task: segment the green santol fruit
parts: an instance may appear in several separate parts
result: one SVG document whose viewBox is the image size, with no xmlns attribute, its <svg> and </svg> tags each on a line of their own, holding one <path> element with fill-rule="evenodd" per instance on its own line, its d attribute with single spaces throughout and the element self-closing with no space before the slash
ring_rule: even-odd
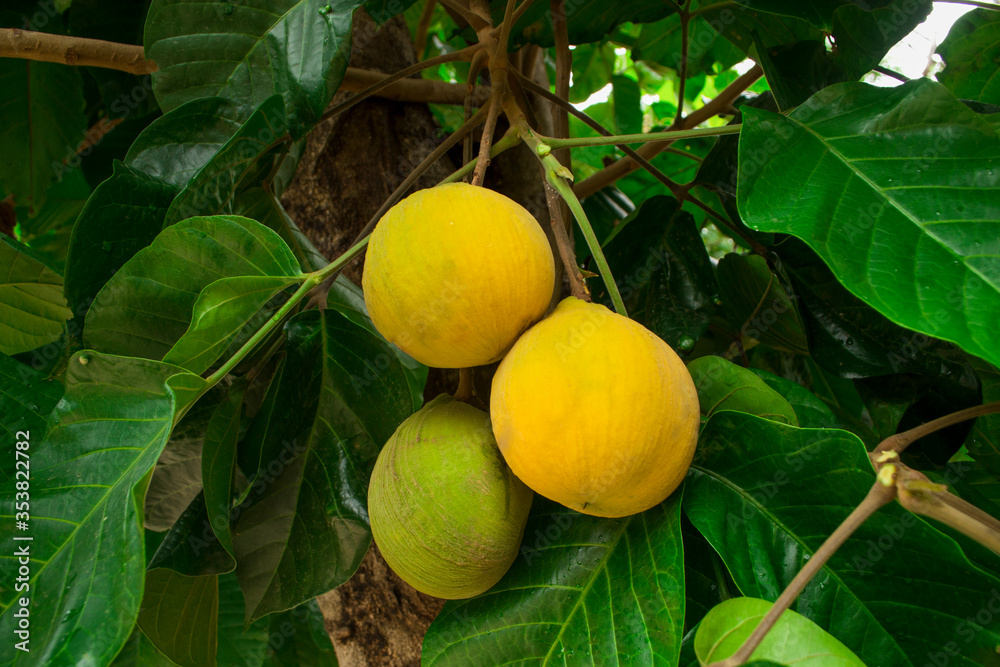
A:
<svg viewBox="0 0 1000 667">
<path fill-rule="evenodd" d="M 368 506 L 373 537 L 388 565 L 405 581 L 423 593 L 446 599 L 469 598 L 488 590 L 505 574 L 517 555 L 534 493 L 516 478 L 503 459 L 493 435 L 488 414 L 443 394 L 402 423 L 380 452 L 370 480 Z"/>
</svg>

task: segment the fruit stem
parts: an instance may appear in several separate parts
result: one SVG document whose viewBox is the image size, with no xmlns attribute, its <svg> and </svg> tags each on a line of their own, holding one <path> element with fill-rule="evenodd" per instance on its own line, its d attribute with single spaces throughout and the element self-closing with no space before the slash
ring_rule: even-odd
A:
<svg viewBox="0 0 1000 667">
<path fill-rule="evenodd" d="M 530 128 L 522 115 L 514 121 L 518 123 L 521 136 L 525 142 L 543 164 L 548 182 L 559 194 L 569 207 L 577 221 L 596 263 L 616 311 L 627 318 L 627 311 L 600 244 L 581 204 L 571 186 L 566 182 L 573 178 L 572 173 L 551 154 L 551 145 L 542 141 L 539 136 Z M 566 266 L 567 271 L 573 271 L 576 267 Z"/>
<path fill-rule="evenodd" d="M 459 384 L 454 396 L 456 400 L 466 403 L 470 403 L 474 395 L 474 368 L 459 368 Z"/>
<path fill-rule="evenodd" d="M 510 127 L 501 139 L 495 142 L 490 149 L 490 158 L 494 158 L 499 154 L 519 144 L 521 139 L 516 128 Z M 460 168 L 438 183 L 438 185 L 448 183 L 455 182 L 459 180 L 469 173 L 473 171 L 477 164 L 478 159 L 472 159 Z"/>
<path fill-rule="evenodd" d="M 565 138 L 539 137 L 543 142 L 554 148 L 565 148 L 585 146 L 593 146 L 664 141 L 673 141 L 688 138 L 694 138 L 738 134 L 743 124 L 735 124 L 712 128 L 703 128 L 680 130 L 673 130 L 649 133 L 617 135 L 594 137 L 577 137 Z"/>
</svg>

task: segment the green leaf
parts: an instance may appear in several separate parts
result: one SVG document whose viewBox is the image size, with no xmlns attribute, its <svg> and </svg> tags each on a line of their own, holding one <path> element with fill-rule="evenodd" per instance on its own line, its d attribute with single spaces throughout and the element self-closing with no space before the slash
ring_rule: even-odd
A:
<svg viewBox="0 0 1000 667">
<path fill-rule="evenodd" d="M 661 504 L 643 513 L 619 519 L 608 519 L 579 514 L 536 496 L 519 555 L 505 577 L 489 591 L 469 600 L 448 602 L 428 629 L 423 642 L 422 664 L 429 667 L 494 665 L 521 662 L 543 664 L 676 665 L 680 649 L 685 605 L 679 492 Z"/>
<path fill-rule="evenodd" d="M 748 415 L 729 412 L 716 414 L 704 428 L 699 446 L 700 460 L 693 466 L 686 483 L 684 506 L 687 515 L 718 552 L 744 595 L 774 600 L 825 540 L 867 494 L 875 478 L 865 447 L 851 433 L 835 430 L 800 429 Z M 990 658 L 1000 637 L 995 621 L 973 630 L 966 619 L 972 618 L 998 594 L 1000 582 L 970 564 L 956 543 L 894 503 L 883 508 L 861 525 L 806 587 L 793 608 L 836 637 L 869 665 L 921 665 L 950 646 L 949 665 L 972 666 Z"/>
<path fill-rule="evenodd" d="M 294 136 L 302 136 L 318 121 L 340 83 L 349 60 L 352 14 L 363 2 L 356 0 L 255 0 L 244 3 L 221 3 L 208 0 L 153 0 L 147 18 L 144 40 L 147 57 L 157 62 L 160 69 L 153 75 L 154 93 L 164 111 L 169 111 L 192 99 L 217 96 L 229 98 L 256 107 L 273 95 L 280 94 Z"/>
<path fill-rule="evenodd" d="M 717 263 L 717 275 L 723 304 L 731 322 L 743 335 L 777 349 L 800 354 L 808 354 L 807 342 L 802 323 L 795 306 L 776 275 L 772 273 L 765 258 L 759 255 L 740 255 L 730 252 Z"/>
<path fill-rule="evenodd" d="M 195 176 L 231 139 L 241 128 L 251 115 L 252 109 L 233 100 L 219 97 L 210 97 L 191 100 L 150 123 L 130 147 L 124 161 L 133 170 L 142 172 L 168 185 L 178 188 L 184 188 Z"/>
<path fill-rule="evenodd" d="M 705 538 L 694 527 L 686 516 L 681 515 L 684 552 L 685 584 L 686 607 L 684 622 L 685 635 L 696 627 L 711 608 L 738 593 L 737 589 L 720 558 Z M 683 647 L 680 664 L 684 664 Z"/>
<path fill-rule="evenodd" d="M 0 143 L 4 148 L 4 159 L 0 161 L 0 181 L 18 204 L 37 212 L 43 206 L 50 184 L 70 169 L 63 163 L 76 157 L 76 148 L 83 138 L 86 127 L 82 81 L 78 69 L 61 64 L 3 57 L 0 61 L 0 88 L 3 92 L 3 104 L 0 108 Z"/>
<path fill-rule="evenodd" d="M 163 360 L 200 374 L 209 368 L 225 351 L 230 343 L 240 331 L 267 302 L 286 287 L 300 281 L 300 275 L 287 276 L 242 276 L 220 279 L 203 288 L 196 301 L 188 330 L 166 354 Z"/>
<path fill-rule="evenodd" d="M 617 3 L 600 0 L 579 0 L 572 3 L 566 3 L 566 19 L 570 44 L 584 44 L 598 41 L 613 32 L 616 27 L 625 22 L 646 23 L 657 21 L 676 11 L 674 4 L 657 0 L 635 0 Z M 517 23 L 511 28 L 510 38 L 512 46 L 527 43 L 537 44 L 544 47 L 554 47 L 550 2 L 540 1 L 532 4 Z M 490 5 L 494 20 L 499 22 L 503 17 L 506 0 L 491 0 Z"/>
<path fill-rule="evenodd" d="M 786 117 L 747 108 L 740 140 L 740 155 L 765 148 L 766 159 L 754 169 L 742 169 L 738 195 L 740 212 L 749 225 L 759 230 L 789 232 L 807 241 L 852 293 L 902 326 L 954 342 L 989 361 L 1000 361 L 994 314 L 1000 310 L 1000 250 L 985 223 L 996 219 L 1000 210 L 993 194 L 1000 182 L 1000 141 L 992 127 L 952 97 L 941 85 L 925 80 L 916 80 L 889 90 L 861 84 L 839 84 L 823 90 Z M 776 143 L 778 150 L 766 151 L 766 146 Z"/>
<path fill-rule="evenodd" d="M 275 95 L 262 102 L 239 129 L 199 170 L 170 205 L 164 225 L 171 225 L 189 217 L 232 212 L 233 199 L 238 188 L 246 175 L 268 151 L 276 140 L 281 138 L 287 131 L 285 112 L 280 96 Z"/>
<path fill-rule="evenodd" d="M 997 63 L 1000 58 L 1000 12 L 986 9 L 975 9 L 961 17 L 954 23 L 947 37 L 940 45 L 937 50 L 946 63 L 945 69 L 937 75 L 938 80 L 958 97 L 993 104 L 1000 104 L 1000 81 L 996 75 Z"/>
<path fill-rule="evenodd" d="M 269 634 L 269 619 L 261 619 L 247 626 L 244 625 L 245 611 L 243 597 L 235 574 L 230 573 L 218 577 L 219 597 L 218 640 L 217 665 L 251 666 L 260 665 L 268 650 Z"/>
<path fill-rule="evenodd" d="M 812 667 L 850 666 L 865 667 L 865 663 L 839 641 L 807 618 L 791 610 L 785 610 L 760 644 L 750 656 L 750 660 L 767 660 L 780 664 L 791 664 Z M 729 658 L 738 650 L 773 606 L 769 601 L 745 597 L 725 601 L 712 609 L 702 621 L 696 634 L 694 648 L 702 665 Z"/>
<path fill-rule="evenodd" d="M 202 486 L 201 471 L 202 440 L 198 438 L 179 439 L 174 436 L 168 443 L 156 464 L 145 495 L 144 512 L 144 527 L 149 530 L 160 532 L 169 530 L 186 508 L 200 491 Z"/>
<path fill-rule="evenodd" d="M 228 573 L 235 569 L 236 563 L 231 554 L 220 542 L 213 531 L 213 526 L 207 515 L 204 494 L 199 492 L 184 510 L 170 529 L 164 536 L 153 554 L 148 565 L 149 569 L 165 568 L 186 576 L 205 576 Z"/>
<path fill-rule="evenodd" d="M 799 425 L 804 428 L 830 428 L 839 427 L 839 423 L 830 407 L 814 394 L 800 384 L 763 370 L 753 369 L 753 373 L 763 380 L 766 384 L 785 398 L 794 409 Z"/>
<path fill-rule="evenodd" d="M 895 0 L 882 6 L 868 10 L 852 2 L 845 2 L 833 15 L 832 34 L 838 49 L 832 59 L 842 69 L 847 80 L 855 80 L 879 64 L 892 47 L 904 38 L 928 17 L 932 9 L 932 0 Z"/>
<path fill-rule="evenodd" d="M 269 623 L 271 641 L 267 658 L 264 662 L 264 667 L 337 667 L 338 663 L 335 651 L 325 627 L 324 618 L 316 601 L 310 600 L 291 610 L 270 616 Z"/>
<path fill-rule="evenodd" d="M 687 75 L 692 76 L 713 72 L 716 66 L 723 72 L 745 58 L 745 54 L 731 42 L 720 35 L 704 15 L 700 14 L 690 18 L 688 30 Z M 679 71 L 683 62 L 681 23 L 679 16 L 675 14 L 655 23 L 644 24 L 630 54 L 634 60 L 642 60 L 659 64 Z M 736 17 L 731 10 L 725 18 Z M 721 28 L 722 23 L 716 17 L 716 22 Z M 692 6 L 700 5 L 696 0 Z"/>
<path fill-rule="evenodd" d="M 26 209 L 18 211 L 18 239 L 30 247 L 45 264 L 61 274 L 65 273 L 66 257 L 74 224 L 91 193 L 91 189 L 81 170 L 73 170 L 51 186 L 47 194 L 45 204 L 31 216 Z"/>
<path fill-rule="evenodd" d="M 292 219 L 270 188 L 254 187 L 239 192 L 234 202 L 234 213 L 257 221 L 275 231 L 291 249 L 299 263 L 307 271 L 316 271 L 329 264 L 329 260 L 320 253 Z"/>
<path fill-rule="evenodd" d="M 994 414 L 977 418 L 965 444 L 974 459 L 995 475 L 1000 476 L 1000 415 Z M 982 384 L 982 399 L 984 403 L 1000 401 L 1000 373 L 996 368 L 973 357 L 971 361 Z"/>
<path fill-rule="evenodd" d="M 0 414 L 5 415 L 0 425 L 0 435 L 8 445 L 6 460 L 0 461 L 0 484 L 15 476 L 16 469 L 24 467 L 25 463 L 18 465 L 17 460 L 30 462 L 32 442 L 41 442 L 47 431 L 46 418 L 63 395 L 63 388 L 58 382 L 47 380 L 46 376 L 0 352 Z M 27 442 L 26 449 L 16 447 L 17 442 Z M 24 457 L 17 455 L 16 451 L 25 451 Z"/>
<path fill-rule="evenodd" d="M 605 253 L 630 316 L 664 339 L 670 346 L 682 352 L 689 349 L 707 328 L 709 319 L 715 307 L 713 302 L 715 283 L 712 267 L 693 217 L 680 209 L 676 200 L 662 195 L 648 200 L 617 227 L 605 244 Z M 610 303 L 605 288 L 594 283 L 594 301 Z"/>
<path fill-rule="evenodd" d="M 615 114 L 615 126 L 620 134 L 641 133 L 643 129 L 643 114 L 640 102 L 641 94 L 638 83 L 634 79 L 621 75 L 614 75 L 611 80 L 613 88 L 613 95 Z"/>
<path fill-rule="evenodd" d="M 65 293 L 70 306 L 81 321 L 95 296 L 113 275 L 141 249 L 149 245 L 161 230 L 168 206 L 176 194 L 175 190 L 156 181 L 143 173 L 134 171 L 119 162 L 115 162 L 113 175 L 97 187 L 82 210 L 73 230 L 66 264 Z"/>
<path fill-rule="evenodd" d="M 570 95 L 569 100 L 574 103 L 579 103 L 585 101 L 594 93 L 604 88 L 613 79 L 615 59 L 614 45 L 606 42 L 602 42 L 598 44 L 580 44 L 573 51 L 573 63 L 572 76 L 573 84 L 570 89 Z"/>
<path fill-rule="evenodd" d="M 239 440 L 243 401 L 248 383 L 240 381 L 231 386 L 225 400 L 218 405 L 212 415 L 205 434 L 201 465 L 201 477 L 203 482 L 205 506 L 209 522 L 219 541 L 231 556 L 234 552 L 232 536 L 230 511 L 233 499 L 236 467 L 236 447 Z"/>
<path fill-rule="evenodd" d="M 851 2 L 849 0 L 739 0 L 739 4 L 754 10 L 797 18 L 808 22 L 820 29 L 830 29 L 833 15 L 838 8 Z"/>
<path fill-rule="evenodd" d="M 697 389 L 702 414 L 709 418 L 717 412 L 730 410 L 752 414 L 783 423 L 797 425 L 798 421 L 795 413 L 788 401 L 749 370 L 736 365 L 719 356 L 706 356 L 693 360 L 687 366 Z"/>
<path fill-rule="evenodd" d="M 355 572 L 371 541 L 367 512 L 367 490 L 370 473 L 380 447 L 412 410 L 405 371 L 387 343 L 333 310 L 309 311 L 296 316 L 286 327 L 288 339 L 285 363 L 272 387 L 270 399 L 256 416 L 242 446 L 260 453 L 260 465 L 255 478 L 255 490 L 241 506 L 233 537 L 238 563 L 237 573 L 247 604 L 247 621 L 295 606 L 346 581 Z M 368 371 L 372 379 L 363 386 L 360 380 Z"/>
<path fill-rule="evenodd" d="M 46 266 L 30 248 L 6 236 L 0 234 L 0 353 L 10 355 L 28 351 L 58 340 L 62 333 L 65 322 L 72 317 L 72 311 L 67 308 L 63 292 L 63 281 L 61 276 Z"/>
<path fill-rule="evenodd" d="M 90 655 L 95 664 L 109 664 L 128 637 L 138 613 L 145 567 L 140 509 L 135 487 L 146 477 L 162 450 L 177 415 L 205 386 L 202 380 L 179 369 L 157 362 L 110 356 L 88 351 L 73 356 L 68 372 L 66 394 L 53 413 L 51 429 L 44 442 L 32 442 L 29 534 L 34 538 L 28 545 L 32 560 L 30 576 L 31 653 L 19 653 L 17 663 L 27 663 L 37 655 L 45 656 L 46 664 L 76 664 L 79 656 Z M 12 638 L 18 625 L 16 594 L 11 586 L 0 590 L 0 631 Z M 0 557 L 0 573 L 6 582 L 13 582 L 19 563 L 13 547 Z M 0 515 L 14 516 L 15 487 L 11 479 L 0 492 Z M 10 540 L 12 525 L 2 537 Z"/>
<path fill-rule="evenodd" d="M 274 232 L 254 221 L 234 216 L 193 217 L 169 227 L 159 234 L 150 246 L 139 251 L 101 290 L 88 313 L 84 333 L 87 344 L 95 349 L 152 359 L 162 359 L 187 332 L 192 332 L 184 349 L 186 356 L 177 351 L 176 356 L 186 361 L 192 359 L 190 343 L 197 341 L 200 330 L 198 316 L 205 315 L 205 326 L 212 332 L 218 321 L 211 316 L 212 301 L 201 302 L 204 311 L 192 314 L 202 292 L 220 278 L 260 276 L 297 276 L 300 270 L 291 252 Z M 204 365 L 204 356 L 191 366 Z M 209 294 L 220 294 L 214 288 Z"/>
<path fill-rule="evenodd" d="M 139 629 L 135 628 L 123 647 L 111 664 L 111 667 L 174 667 L 175 663 L 158 651 L 149 639 Z"/>
<path fill-rule="evenodd" d="M 219 605 L 217 576 L 187 577 L 168 569 L 153 569 L 146 573 L 145 586 L 137 624 L 158 650 L 175 663 L 184 667 L 214 666 L 217 640 L 218 609 Z"/>
</svg>

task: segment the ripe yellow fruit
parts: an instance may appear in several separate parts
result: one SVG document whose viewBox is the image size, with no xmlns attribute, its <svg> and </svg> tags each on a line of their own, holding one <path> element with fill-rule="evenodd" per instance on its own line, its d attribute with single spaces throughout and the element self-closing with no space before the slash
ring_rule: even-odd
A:
<svg viewBox="0 0 1000 667">
<path fill-rule="evenodd" d="M 379 332 L 413 358 L 431 367 L 460 368 L 487 364 L 499 360 L 523 331 L 545 314 L 554 290 L 554 261 L 547 239 L 535 219 L 520 205 L 497 192 L 457 182 L 419 191 L 394 206 L 379 222 L 369 241 L 362 282 L 367 309 Z"/>
<path fill-rule="evenodd" d="M 523 334 L 501 363 L 492 383 L 491 414 L 494 433 L 505 459 L 516 475 L 534 491 L 575 510 L 596 516 L 619 517 L 641 512 L 663 501 L 682 481 L 693 458 L 700 422 L 698 396 L 686 366 L 666 343 L 639 324 L 602 307 L 569 296 L 548 317 Z"/>
<path fill-rule="evenodd" d="M 498 450 L 487 413 L 442 394 L 402 423 L 379 454 L 370 480 L 368 507 L 373 537 L 387 563 L 400 577 L 421 592 L 446 599 L 468 598 L 483 593 L 503 577 L 517 555 L 533 497 L 532 491 L 514 476 Z"/>
</svg>

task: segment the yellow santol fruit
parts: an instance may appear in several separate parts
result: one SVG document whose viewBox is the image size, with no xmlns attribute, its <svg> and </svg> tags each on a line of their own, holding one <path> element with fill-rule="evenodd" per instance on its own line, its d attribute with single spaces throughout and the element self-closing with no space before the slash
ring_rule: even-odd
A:
<svg viewBox="0 0 1000 667">
<path fill-rule="evenodd" d="M 491 416 L 494 433 L 503 456 L 518 478 L 538 493 L 575 510 L 596 516 L 619 517 L 641 512 L 663 501 L 682 481 L 693 458 L 700 422 L 698 397 L 689 372 L 670 347 L 643 326 L 600 305 L 568 297 L 548 317 L 523 334 L 501 363 L 492 381 Z"/>
<path fill-rule="evenodd" d="M 379 333 L 424 365 L 445 368 L 461 368 L 487 364 L 499 360 L 523 331 L 543 316 L 550 303 L 554 287 L 554 261 L 547 238 L 531 214 L 514 201 L 494 191 L 457 182 L 419 191 L 394 206 L 378 223 L 369 242 L 362 281 L 367 309 Z"/>
<path fill-rule="evenodd" d="M 421 592 L 446 599 L 468 598 L 486 591 L 504 575 L 517 556 L 533 496 L 532 491 L 515 477 L 499 453 L 487 413 L 442 394 L 401 424 L 379 454 L 369 484 L 368 510 L 373 537 L 387 563 L 401 578 Z"/>
</svg>

